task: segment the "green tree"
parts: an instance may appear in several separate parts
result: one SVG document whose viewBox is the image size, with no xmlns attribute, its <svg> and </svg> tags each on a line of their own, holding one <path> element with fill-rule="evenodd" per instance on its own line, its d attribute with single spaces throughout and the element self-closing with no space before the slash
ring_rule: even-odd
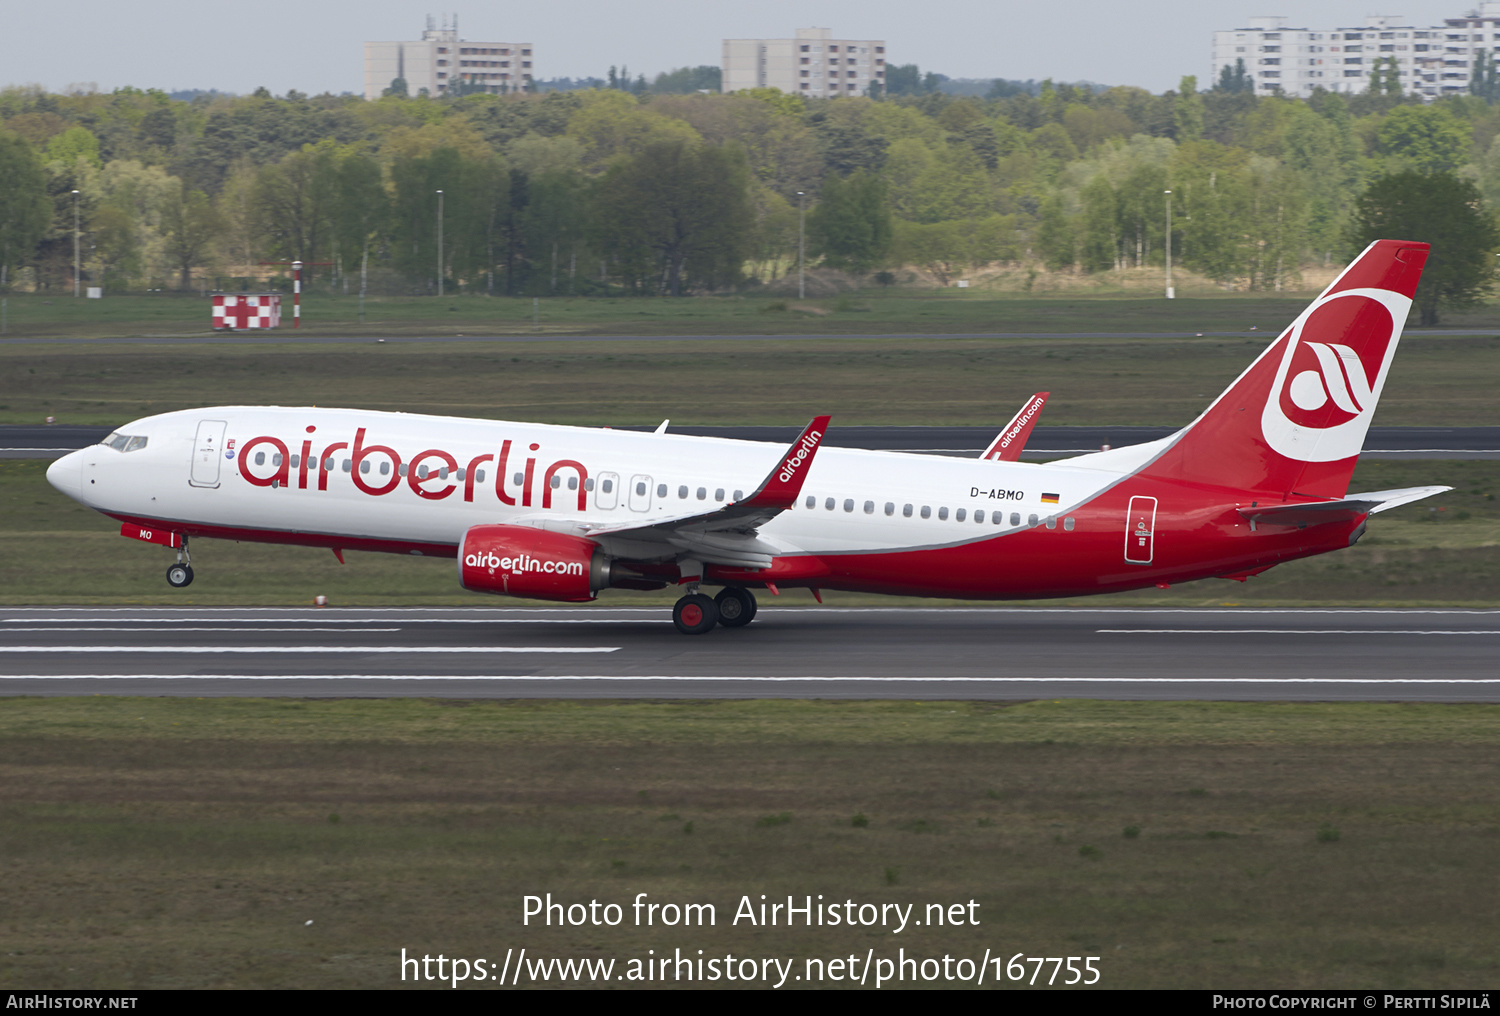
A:
<svg viewBox="0 0 1500 1016">
<path fill-rule="evenodd" d="M 1440 106 L 1398 106 L 1384 117 L 1376 132 L 1377 150 L 1386 157 L 1391 169 L 1409 169 L 1420 173 L 1439 174 L 1452 172 L 1465 162 L 1470 144 L 1469 132 L 1458 118 Z"/>
<path fill-rule="evenodd" d="M 165 253 L 171 265 L 179 274 L 179 288 L 186 290 L 192 287 L 191 275 L 193 268 L 205 266 L 217 239 L 224 227 L 223 219 L 204 192 L 190 189 L 186 183 L 180 181 L 163 209 L 163 222 L 165 238 Z"/>
<path fill-rule="evenodd" d="M 1214 86 L 1215 91 L 1232 94 L 1245 93 L 1253 93 L 1254 87 L 1253 80 L 1247 72 L 1243 58 L 1237 58 L 1233 67 L 1227 64 L 1222 68 L 1218 82 Z"/>
<path fill-rule="evenodd" d="M 817 207 L 808 215 L 807 226 L 810 249 L 814 256 L 820 256 L 832 267 L 864 272 L 880 265 L 890 249 L 893 235 L 893 224 L 884 181 L 863 170 L 857 170 L 845 180 L 834 174 L 826 180 Z"/>
<path fill-rule="evenodd" d="M 1480 301 L 1495 279 L 1495 255 L 1500 246 L 1500 230 L 1474 184 L 1449 173 L 1426 174 L 1407 172 L 1382 177 L 1372 182 L 1356 201 L 1349 240 L 1360 248 L 1377 239 L 1399 239 L 1430 243 L 1432 248 L 1415 297 L 1422 325 L 1437 325 L 1441 309 L 1469 307 Z"/>
<path fill-rule="evenodd" d="M 649 144 L 637 156 L 614 163 L 599 184 L 594 205 L 595 229 L 602 253 L 613 258 L 627 281 L 639 288 L 655 280 L 668 295 L 677 296 L 692 287 L 712 288 L 736 282 L 744 261 L 754 213 L 749 194 L 750 174 L 743 152 L 736 146 L 715 147 L 671 140 Z"/>
<path fill-rule="evenodd" d="M 0 129 L 0 186 L 0 290 L 6 285 L 14 268 L 30 262 L 40 241 L 52 220 L 53 206 L 48 196 L 46 175 L 32 146 L 16 135 Z"/>
<path fill-rule="evenodd" d="M 1037 252 L 1048 270 L 1059 271 L 1074 267 L 1077 259 L 1077 245 L 1072 223 L 1069 219 L 1060 196 L 1055 194 L 1043 203 L 1035 239 Z"/>
<path fill-rule="evenodd" d="M 1180 79 L 1179 88 L 1174 107 L 1174 124 L 1176 137 L 1179 142 L 1196 140 L 1202 136 L 1204 128 L 1204 105 L 1202 97 L 1197 93 L 1197 76 L 1187 75 Z"/>
<path fill-rule="evenodd" d="M 1105 174 L 1098 174 L 1083 189 L 1080 196 L 1082 202 L 1080 262 L 1084 272 L 1108 271 L 1116 267 L 1118 256 L 1118 213 L 1115 191 Z"/>
<path fill-rule="evenodd" d="M 1494 56 L 1484 49 L 1478 49 L 1474 55 L 1471 78 L 1469 84 L 1469 93 L 1492 103 L 1500 98 L 1500 77 L 1497 72 Z"/>
</svg>

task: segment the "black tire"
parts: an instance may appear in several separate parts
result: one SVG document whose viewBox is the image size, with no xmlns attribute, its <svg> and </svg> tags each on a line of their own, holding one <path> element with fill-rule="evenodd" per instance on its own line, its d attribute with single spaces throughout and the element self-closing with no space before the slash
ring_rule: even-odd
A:
<svg viewBox="0 0 1500 1016">
<path fill-rule="evenodd" d="M 192 583 L 194 576 L 191 566 L 178 563 L 169 567 L 166 574 L 168 583 L 175 588 L 184 588 Z"/>
<path fill-rule="evenodd" d="M 758 608 L 756 598 L 749 590 L 737 587 L 725 587 L 714 599 L 719 612 L 719 624 L 727 628 L 741 627 L 749 624 L 755 616 Z"/>
<path fill-rule="evenodd" d="M 719 621 L 719 611 L 713 599 L 701 594 L 693 594 L 682 597 L 675 605 L 673 612 L 673 622 L 678 631 L 684 634 L 703 634 L 712 629 Z"/>
</svg>

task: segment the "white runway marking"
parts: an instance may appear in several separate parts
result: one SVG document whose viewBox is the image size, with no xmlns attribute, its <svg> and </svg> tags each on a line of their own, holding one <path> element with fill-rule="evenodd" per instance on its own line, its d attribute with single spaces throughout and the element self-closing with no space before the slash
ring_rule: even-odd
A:
<svg viewBox="0 0 1500 1016">
<path fill-rule="evenodd" d="M 280 675 L 237 674 L 67 674 L 61 675 L 33 674 L 29 675 L 0 675 L 0 681 L 37 680 L 163 680 L 316 681 L 325 680 L 499 682 L 668 682 L 779 683 L 811 682 L 850 683 L 1000 684 L 1007 683 L 1049 684 L 1263 684 L 1399 685 L 1479 685 L 1500 684 L 1500 679 L 1360 678 L 1220 678 L 1121 677 L 1111 678 L 1079 677 L 907 677 L 805 676 L 771 677 L 629 675 L 445 675 L 333 674 Z"/>
<path fill-rule="evenodd" d="M 435 646 L 366 646 L 360 645 L 336 647 L 324 646 L 60 646 L 0 646 L 0 653 L 191 653 L 280 654 L 309 653 L 408 653 L 481 654 L 494 653 L 589 654 L 612 653 L 621 647 L 457 647 Z"/>
<path fill-rule="evenodd" d="M 1313 635 L 1500 635 L 1500 630 L 1486 629 L 1460 630 L 1404 630 L 1371 628 L 1363 629 L 1257 629 L 1245 628 L 1223 629 L 1096 629 L 1097 634 L 1201 634 L 1212 635 L 1235 634 Z"/>
</svg>

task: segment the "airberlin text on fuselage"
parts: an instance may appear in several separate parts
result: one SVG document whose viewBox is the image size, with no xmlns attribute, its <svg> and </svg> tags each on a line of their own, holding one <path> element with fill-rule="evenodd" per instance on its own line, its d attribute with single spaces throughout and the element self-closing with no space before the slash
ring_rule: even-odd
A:
<svg viewBox="0 0 1500 1016">
<path fill-rule="evenodd" d="M 312 481 L 318 491 L 327 491 L 330 476 L 346 471 L 355 488 L 366 495 L 379 497 L 394 492 L 404 481 L 410 490 L 423 500 L 443 500 L 462 490 L 462 500 L 473 502 L 481 468 L 493 463 L 495 497 L 503 504 L 531 507 L 537 483 L 537 458 L 529 455 L 515 470 L 522 482 L 512 485 L 511 464 L 512 440 L 503 440 L 498 453 L 473 456 L 462 469 L 456 456 L 440 448 L 429 448 L 405 458 L 391 446 L 366 443 L 366 428 L 357 428 L 352 443 L 345 441 L 326 442 L 313 436 L 318 428 L 309 424 L 297 458 L 295 486 L 306 491 Z M 290 444 L 274 436 L 262 435 L 243 442 L 238 457 L 239 472 L 246 481 L 258 487 L 285 489 L 293 486 Z M 563 473 L 576 482 L 569 485 L 568 494 L 576 493 L 576 507 L 583 512 L 586 507 L 589 474 L 584 464 L 572 459 L 558 459 L 543 469 L 540 476 L 541 508 L 552 508 L 553 479 Z M 256 452 L 273 452 L 269 476 L 253 473 Z M 540 444 L 529 444 L 530 452 L 540 451 Z M 402 476 L 403 462 L 408 468 Z"/>
</svg>

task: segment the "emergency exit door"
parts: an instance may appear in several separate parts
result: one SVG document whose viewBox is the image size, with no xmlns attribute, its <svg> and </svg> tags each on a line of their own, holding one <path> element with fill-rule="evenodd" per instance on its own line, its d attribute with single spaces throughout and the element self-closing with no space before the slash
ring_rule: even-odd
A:
<svg viewBox="0 0 1500 1016">
<path fill-rule="evenodd" d="M 1154 497 L 1136 496 L 1130 499 L 1128 511 L 1124 558 L 1127 563 L 1146 565 L 1152 564 L 1154 549 L 1154 523 L 1158 500 Z"/>
<path fill-rule="evenodd" d="M 189 481 L 191 486 L 214 488 L 219 486 L 220 467 L 226 426 L 226 421 L 204 420 L 199 422 L 196 433 Z"/>
</svg>

